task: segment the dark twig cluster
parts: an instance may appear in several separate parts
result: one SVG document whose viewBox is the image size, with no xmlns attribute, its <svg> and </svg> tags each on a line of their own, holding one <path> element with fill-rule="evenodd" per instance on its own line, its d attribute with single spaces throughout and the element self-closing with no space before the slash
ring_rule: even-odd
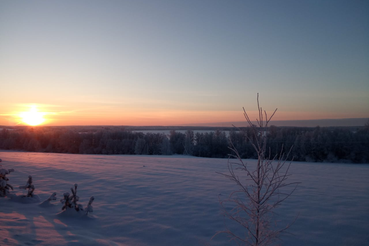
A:
<svg viewBox="0 0 369 246">
<path fill-rule="evenodd" d="M 7 183 L 9 180 L 10 179 L 6 177 L 6 175 L 12 172 L 14 172 L 14 169 L 0 169 L 0 196 L 3 197 L 8 193 L 9 189 L 13 190 L 13 187 L 11 185 Z M 1 164 L 0 166 L 1 168 Z"/>
<path fill-rule="evenodd" d="M 35 186 L 31 183 L 33 183 L 32 177 L 33 176 L 29 175 L 28 180 L 26 184 L 27 185 L 21 186 L 18 187 L 21 189 L 28 189 L 28 191 L 26 197 L 33 197 L 34 195 L 33 193 L 35 189 Z"/>
<path fill-rule="evenodd" d="M 93 212 L 92 202 L 94 201 L 94 197 L 91 197 L 87 206 L 85 209 L 83 208 L 82 204 L 78 204 L 77 202 L 79 201 L 79 196 L 77 196 L 77 189 L 78 185 L 76 183 L 71 189 L 72 194 L 70 195 L 68 192 L 64 193 L 64 197 L 59 201 L 64 204 L 63 205 L 62 210 L 66 210 L 69 208 L 74 208 L 77 212 L 81 212 L 84 211 L 87 215 L 89 212 Z"/>
<path fill-rule="evenodd" d="M 64 193 L 64 198 L 59 201 L 62 203 L 64 203 L 62 210 L 64 210 L 68 208 L 74 208 L 76 211 L 83 210 L 83 207 L 79 204 L 76 203 L 79 201 L 79 197 L 77 195 L 77 189 L 78 185 L 76 183 L 73 188 L 72 186 L 71 189 L 72 194 L 70 195 L 68 192 Z"/>
<path fill-rule="evenodd" d="M 80 209 L 80 205 L 76 203 L 78 202 L 77 201 L 79 200 L 79 197 L 77 195 L 77 189 L 78 185 L 76 184 L 75 183 L 74 188 L 72 186 L 71 190 L 72 194 L 70 198 L 71 202 L 72 202 L 73 206 L 76 210 L 77 211 L 81 210 Z"/>
<path fill-rule="evenodd" d="M 63 194 L 63 199 L 60 200 L 60 201 L 63 205 L 62 210 L 66 210 L 68 208 L 72 208 L 72 204 L 70 198 L 70 194 L 67 192 Z"/>
</svg>

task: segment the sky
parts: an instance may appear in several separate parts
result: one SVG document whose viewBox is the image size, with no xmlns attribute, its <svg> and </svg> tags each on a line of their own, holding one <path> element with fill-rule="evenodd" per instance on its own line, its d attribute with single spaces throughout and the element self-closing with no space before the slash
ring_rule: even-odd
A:
<svg viewBox="0 0 369 246">
<path fill-rule="evenodd" d="M 255 119 L 256 95 L 260 94 L 260 105 L 269 112 L 279 108 L 274 120 L 303 120 L 357 118 L 369 118 L 369 2 L 352 0 L 266 1 L 171 0 L 143 1 L 103 0 L 55 1 L 0 1 L 0 125 L 14 125 L 23 124 L 20 114 L 35 108 L 44 115 L 44 125 L 180 125 L 243 121 L 243 108 Z"/>
</svg>

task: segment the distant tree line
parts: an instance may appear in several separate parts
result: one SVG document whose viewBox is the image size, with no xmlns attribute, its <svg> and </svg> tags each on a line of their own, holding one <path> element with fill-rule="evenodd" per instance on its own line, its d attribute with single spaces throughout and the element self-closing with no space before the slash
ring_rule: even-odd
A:
<svg viewBox="0 0 369 246">
<path fill-rule="evenodd" d="M 251 133 L 250 128 L 234 129 L 226 132 L 218 130 L 206 132 L 197 132 L 189 129 L 183 133 L 173 130 L 168 134 L 135 132 L 124 130 L 103 129 L 95 132 L 85 132 L 71 128 L 65 128 L 57 129 L 45 127 L 37 127 L 33 128 L 9 129 L 3 128 L 0 132 L 0 149 L 9 150 L 22 150 L 36 152 L 71 153 L 76 154 L 109 154 L 150 155 L 169 155 L 176 154 L 202 157 L 223 158 L 227 157 L 230 152 L 228 147 L 231 141 L 243 159 L 257 158 L 255 151 L 246 136 Z M 284 150 L 288 150 L 293 146 L 290 156 L 296 161 L 323 162 L 340 162 L 369 163 L 369 127 L 365 126 L 354 130 L 350 128 L 320 128 L 282 127 L 270 126 L 263 134 L 267 134 L 267 148 L 272 156 L 276 156 L 283 146 Z"/>
</svg>

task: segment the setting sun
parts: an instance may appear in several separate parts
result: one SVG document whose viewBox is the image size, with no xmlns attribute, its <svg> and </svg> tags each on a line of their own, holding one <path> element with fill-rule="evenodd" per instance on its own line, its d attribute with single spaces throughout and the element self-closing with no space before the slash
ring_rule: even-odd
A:
<svg viewBox="0 0 369 246">
<path fill-rule="evenodd" d="M 37 107 L 33 105 L 34 106 L 31 106 L 30 110 L 26 112 L 22 112 L 18 115 L 21 117 L 21 121 L 26 124 L 32 126 L 36 126 L 41 124 L 45 122 L 44 116 L 45 114 L 46 113 L 38 112 Z"/>
</svg>

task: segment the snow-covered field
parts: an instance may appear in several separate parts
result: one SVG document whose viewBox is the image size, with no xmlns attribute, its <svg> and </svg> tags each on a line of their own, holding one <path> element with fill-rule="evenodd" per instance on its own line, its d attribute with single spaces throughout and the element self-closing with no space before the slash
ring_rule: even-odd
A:
<svg viewBox="0 0 369 246">
<path fill-rule="evenodd" d="M 14 168 L 15 172 L 8 175 L 9 183 L 15 187 L 26 184 L 28 175 L 32 175 L 36 194 L 44 201 L 55 191 L 59 199 L 50 207 L 41 207 L 36 204 L 24 204 L 0 197 L 0 245 L 232 245 L 225 236 L 218 236 L 210 240 L 217 231 L 224 229 L 224 219 L 220 212 L 218 196 L 225 196 L 236 187 L 217 172 L 225 172 L 227 160 L 174 156 L 114 156 L 57 154 L 14 152 L 0 152 L 2 168 Z M 291 170 L 291 181 L 298 181 L 302 183 L 292 196 L 279 209 L 281 223 L 288 223 L 298 215 L 298 219 L 289 230 L 290 234 L 282 236 L 281 245 L 369 245 L 369 165 L 306 163 L 293 162 Z M 78 193 L 81 203 L 86 206 L 90 197 L 95 196 L 94 211 L 89 217 L 75 218 L 59 214 L 62 205 L 59 201 L 64 192 L 69 192 L 74 183 L 78 183 Z M 27 192 L 16 188 L 17 193 Z"/>
</svg>

